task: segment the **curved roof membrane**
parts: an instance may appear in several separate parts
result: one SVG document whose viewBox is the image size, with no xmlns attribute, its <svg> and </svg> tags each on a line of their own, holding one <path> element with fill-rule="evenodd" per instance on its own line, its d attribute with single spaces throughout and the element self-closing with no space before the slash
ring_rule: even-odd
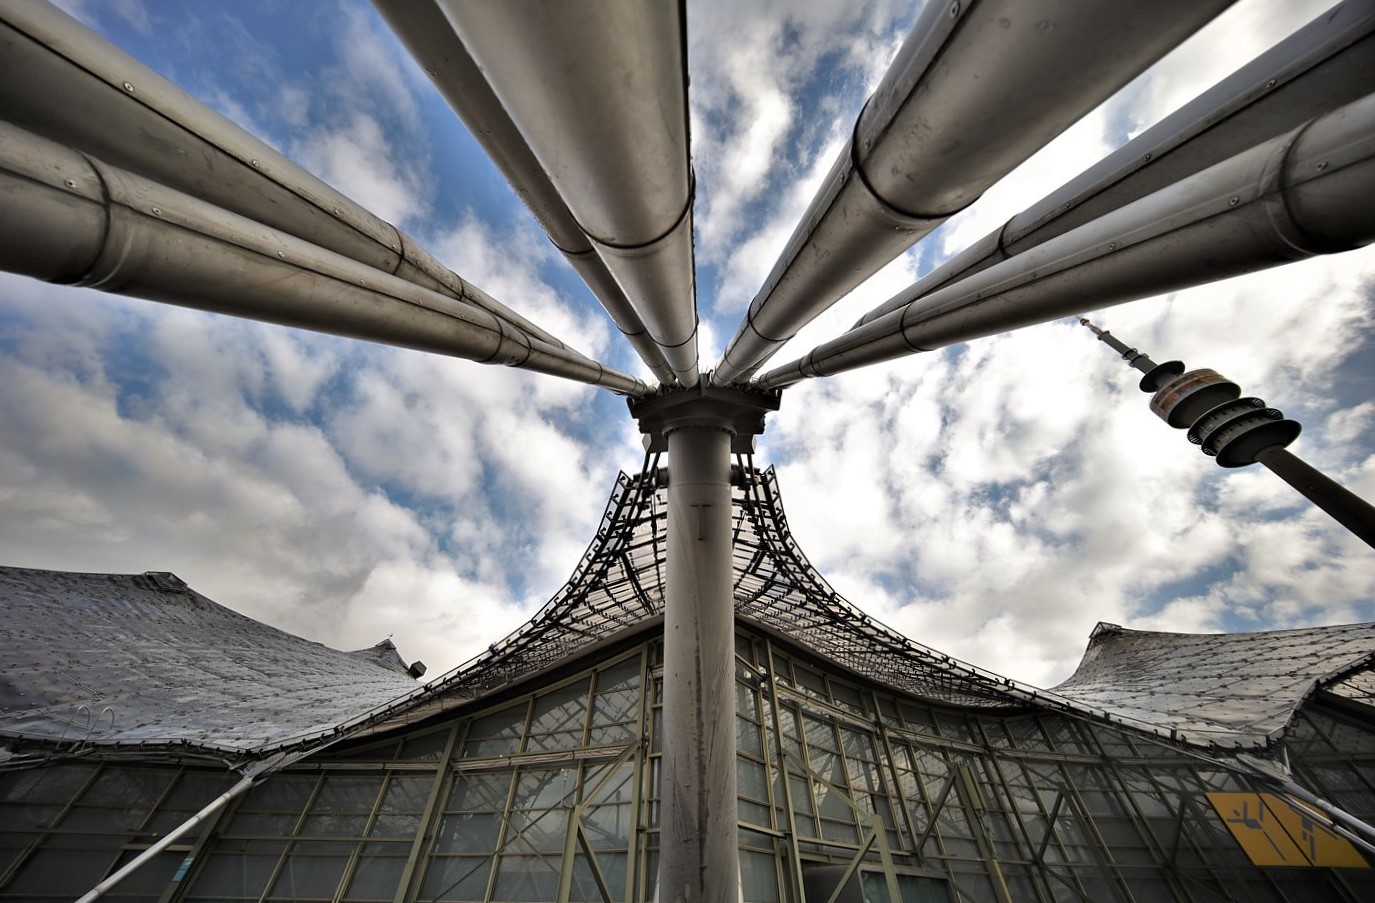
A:
<svg viewBox="0 0 1375 903">
<path fill-rule="evenodd" d="M 1186 740 L 1238 740 L 1251 743 L 1282 733 L 1298 705 L 1318 687 L 1332 680 L 1358 680 L 1369 669 L 1375 644 L 1375 624 L 1369 623 L 1249 633 L 1217 634 L 1189 634 L 1131 630 L 1101 622 L 1091 636 L 1088 648 L 1076 672 L 1052 691 L 1075 704 L 1104 708 L 1124 718 L 1168 727 Z"/>
<path fill-rule="evenodd" d="M 415 682 L 378 657 L 341 652 L 276 629 L 232 611 L 193 591 L 172 574 L 108 575 L 0 568 L 0 609 L 5 613 L 0 638 L 0 734 L 46 741 L 125 746 L 188 747 L 244 755 L 284 741 L 325 735 L 360 712 L 415 692 Z"/>
<path fill-rule="evenodd" d="M 346 654 L 296 637 L 223 608 L 168 574 L 92 575 L 0 568 L 0 595 L 7 623 L 0 635 L 0 735 L 79 745 L 185 747 L 213 753 L 260 754 L 417 721 L 534 678 L 596 647 L 653 626 L 662 614 L 667 521 L 666 472 L 651 467 L 639 476 L 620 474 L 595 537 L 571 578 L 527 624 L 459 668 L 421 688 L 407 677 L 395 652 L 381 647 Z M 1375 623 L 1223 636 L 1155 633 L 1099 624 L 1077 673 L 1055 689 L 1043 690 L 998 676 L 921 645 L 874 620 L 837 594 L 808 562 L 789 531 L 773 469 L 757 471 L 743 463 L 735 468 L 733 510 L 736 616 L 859 676 L 926 700 L 964 707 L 1037 707 L 1102 721 L 1200 747 L 1259 748 L 1279 738 L 1295 708 L 1320 685 L 1348 697 L 1367 684 L 1375 649 Z"/>
</svg>

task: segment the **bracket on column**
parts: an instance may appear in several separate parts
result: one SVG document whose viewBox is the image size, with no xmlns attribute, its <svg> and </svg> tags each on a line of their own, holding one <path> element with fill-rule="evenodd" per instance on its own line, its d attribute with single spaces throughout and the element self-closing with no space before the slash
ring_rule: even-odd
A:
<svg viewBox="0 0 1375 903">
<path fill-rule="evenodd" d="M 782 390 L 761 390 L 734 386 L 726 388 L 712 386 L 705 377 L 692 387 L 667 388 L 654 395 L 641 398 L 627 398 L 630 414 L 636 419 L 645 438 L 647 452 L 667 452 L 667 433 L 683 427 L 705 427 L 722 429 L 732 435 L 731 453 L 736 454 L 754 454 L 754 437 L 764 432 L 766 414 L 779 409 Z"/>
</svg>

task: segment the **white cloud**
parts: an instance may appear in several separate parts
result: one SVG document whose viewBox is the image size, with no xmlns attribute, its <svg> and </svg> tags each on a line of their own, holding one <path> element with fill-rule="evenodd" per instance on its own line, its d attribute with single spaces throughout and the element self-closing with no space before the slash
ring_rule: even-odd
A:
<svg viewBox="0 0 1375 903">
<path fill-rule="evenodd" d="M 639 459 L 593 456 L 566 430 L 589 420 L 581 404 L 594 390 L 576 385 L 567 393 L 544 391 L 548 378 L 334 339 L 4 277 L 6 354 L 0 355 L 0 414 L 8 437 L 0 457 L 0 546 L 5 564 L 95 571 L 173 570 L 210 597 L 287 630 L 343 648 L 358 648 L 394 632 L 402 653 L 444 670 L 468 658 L 533 611 L 559 586 L 586 546 L 616 466 L 635 466 Z"/>
<path fill-rule="evenodd" d="M 697 231 L 699 264 L 724 265 L 727 271 L 711 304 L 719 312 L 735 313 L 747 302 L 766 274 L 839 147 L 839 138 L 849 136 L 865 93 L 877 82 L 910 22 L 911 10 L 898 4 L 774 3 L 746 4 L 705 2 L 692 5 L 688 15 L 694 165 L 698 176 Z M 875 43 L 886 47 L 886 53 L 874 53 Z M 758 229 L 761 216 L 769 225 Z"/>
<path fill-rule="evenodd" d="M 589 388 L 554 379 L 3 279 L 0 330 L 0 555 L 9 564 L 100 570 L 172 569 L 217 600 L 315 639 L 354 649 L 393 633 L 402 653 L 442 670 L 481 649 L 547 598 L 569 573 L 593 532 L 615 470 L 641 461 L 635 426 Z M 1368 551 L 1263 470 L 1224 472 L 1149 413 L 1132 372 L 1081 328 L 1059 322 L 791 388 L 756 460 L 779 462 L 784 501 L 801 545 L 842 594 L 917 639 L 999 672 L 1046 684 L 1069 673 L 1097 619 L 1159 629 L 1255 628 L 1375 617 Z M 694 4 L 689 12 L 701 273 L 704 359 L 730 334 L 825 174 L 912 15 L 908 7 L 815 3 L 780 5 Z M 621 342 L 602 316 L 590 317 L 549 284 L 550 248 L 467 196 L 431 197 L 428 109 L 415 100 L 422 78 L 360 7 L 346 7 L 326 58 L 294 59 L 279 36 L 246 31 L 240 40 L 262 40 L 251 85 L 226 85 L 218 106 L 241 121 L 276 130 L 283 146 L 382 217 L 411 223 L 455 271 L 585 352 L 600 357 Z M 1369 496 L 1375 493 L 1371 402 L 1359 396 L 1370 369 L 1356 353 L 1370 334 L 1375 258 L 1369 250 L 1104 311 L 1101 323 L 1156 355 L 1219 370 L 1305 423 L 1294 450 Z M 943 254 L 981 236 L 1123 140 L 1199 90 L 1318 10 L 1310 4 L 1246 3 L 1063 136 L 931 240 Z M 902 256 L 804 330 L 779 361 L 834 335 L 917 277 L 915 254 Z M 192 77 L 219 85 L 213 60 Z"/>
<path fill-rule="evenodd" d="M 1124 361 L 1077 325 L 1051 324 L 794 387 L 772 424 L 767 443 L 780 466 L 782 488 L 800 544 L 840 591 L 869 609 L 874 582 L 890 588 L 871 611 L 926 643 L 1011 675 L 1046 684 L 1068 675 L 1095 620 L 1181 629 L 1228 623 L 1291 624 L 1371 617 L 1375 574 L 1363 561 L 1361 546 L 1272 475 L 1258 469 L 1225 473 L 1151 413 Z M 1367 286 L 1375 273 L 1375 256 L 1364 252 L 1299 265 L 1102 313 L 1100 322 L 1162 361 L 1180 354 L 1192 366 L 1213 366 L 1286 409 L 1292 397 L 1315 415 L 1301 443 L 1327 449 L 1326 425 L 1366 422 L 1364 405 L 1343 409 L 1332 397 L 1336 370 L 1370 327 L 1375 304 Z M 1170 601 L 1161 593 L 1213 579 L 1208 591 Z"/>
<path fill-rule="evenodd" d="M 97 3 L 90 0 L 55 0 L 55 4 L 69 14 L 91 27 L 97 27 L 102 16 L 109 16 L 122 21 L 143 35 L 152 35 L 153 27 L 147 7 L 141 0 L 101 0 Z"/>
<path fill-rule="evenodd" d="M 309 170 L 384 220 L 397 224 L 402 224 L 424 213 L 424 208 L 417 174 L 405 161 L 397 158 L 394 144 L 388 139 L 377 120 L 365 113 L 354 113 L 347 121 L 313 130 L 293 145 L 293 156 Z"/>
</svg>

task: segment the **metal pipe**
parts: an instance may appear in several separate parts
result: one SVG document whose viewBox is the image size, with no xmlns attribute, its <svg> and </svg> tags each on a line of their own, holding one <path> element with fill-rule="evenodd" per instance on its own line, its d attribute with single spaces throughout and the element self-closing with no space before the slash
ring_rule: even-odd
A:
<svg viewBox="0 0 1375 903">
<path fill-rule="evenodd" d="M 295 164 L 268 145 L 215 112 L 74 19 L 43 0 L 18 0 L 0 5 L 0 118 L 97 158 L 421 286 L 480 307 L 522 331 L 553 346 L 564 347 L 562 341 L 464 281 L 400 231 Z"/>
<path fill-rule="evenodd" d="M 1315 117 L 1375 91 L 1375 0 L 1349 0 L 1328 11 L 1035 204 L 861 318 L 854 325 L 861 326 L 957 280 L 984 269 L 1186 177 Z"/>
<path fill-rule="evenodd" d="M 718 386 L 745 380 L 807 323 L 956 212 L 964 209 L 1004 175 L 1229 5 L 1230 0 L 1082 4 L 1071 0 L 977 0 L 925 5 L 902 49 L 858 119 L 855 131 L 746 315 L 711 379 Z"/>
<path fill-rule="evenodd" d="M 1131 300 L 1251 272 L 1311 256 L 1353 249 L 1375 241 L 1375 209 L 1367 201 L 1375 192 L 1375 95 L 1370 95 L 1003 262 L 947 286 L 822 345 L 800 359 L 773 370 L 759 380 L 761 387 L 776 389 L 808 377 L 826 375 Z"/>
<path fill-rule="evenodd" d="M 507 364 L 598 385 L 623 394 L 640 395 L 649 391 L 645 383 L 527 334 L 473 304 L 434 292 L 144 178 L 119 169 L 0 121 L 0 269 L 62 284 L 73 284 L 196 308 L 485 362 Z"/>
<path fill-rule="evenodd" d="M 244 777 L 227 791 L 219 795 L 198 812 L 162 837 L 121 868 L 103 880 L 76 901 L 76 903 L 92 903 L 103 896 L 130 875 L 163 851 L 186 833 L 212 816 L 227 804 L 261 781 L 267 773 Z"/>
<path fill-rule="evenodd" d="M 672 385 L 677 380 L 658 346 L 648 334 L 640 318 L 558 194 L 554 186 L 438 6 L 431 0 L 372 0 L 374 5 L 425 72 L 548 234 L 554 244 L 582 278 L 645 363 L 662 383 Z"/>
<path fill-rule="evenodd" d="M 740 899 L 736 806 L 735 652 L 732 561 L 730 465 L 731 432 L 708 417 L 696 419 L 690 410 L 679 424 L 666 429 L 672 478 L 668 488 L 668 528 L 665 582 L 663 716 L 665 734 L 661 781 L 662 809 L 657 900 L 661 903 L 715 903 Z"/>
<path fill-rule="evenodd" d="M 691 387 L 698 379 L 697 322 L 693 272 L 692 221 L 693 183 L 689 165 L 683 3 L 602 3 L 584 0 L 556 3 L 516 0 L 500 3 L 463 3 L 441 0 L 441 8 L 536 160 L 657 343 L 680 382 Z"/>
<path fill-rule="evenodd" d="M 1375 848 L 1370 841 L 1375 841 L 1375 827 L 1359 819 L 1313 793 L 1292 779 L 1267 774 L 1267 777 L 1287 794 L 1329 819 L 1326 826 L 1339 830 L 1343 828 L 1356 833 L 1355 838 L 1348 834 L 1348 838 L 1355 840 L 1368 852 L 1375 853 Z"/>
</svg>

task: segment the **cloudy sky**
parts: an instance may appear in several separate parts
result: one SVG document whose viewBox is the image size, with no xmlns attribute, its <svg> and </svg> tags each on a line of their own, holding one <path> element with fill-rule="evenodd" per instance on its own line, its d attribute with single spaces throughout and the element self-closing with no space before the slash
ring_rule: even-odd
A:
<svg viewBox="0 0 1375 903">
<path fill-rule="evenodd" d="M 562 584 L 590 539 L 617 470 L 640 467 L 640 442 L 620 398 L 575 383 L 0 276 L 0 563 L 108 573 L 171 570 L 217 601 L 285 629 L 347 650 L 392 635 L 406 658 L 424 658 L 436 675 L 522 623 Z M 1150 413 L 1131 370 L 1082 328 L 1060 321 L 791 388 L 761 441 L 760 462 L 777 464 L 791 526 L 815 565 L 852 602 L 919 641 L 1011 676 L 1048 686 L 1071 672 L 1096 621 L 1165 630 L 1248 630 L 1375 619 L 1375 557 L 1265 470 L 1223 471 Z M 607 364 L 645 375 L 630 350 L 369 5 L 351 0 L 214 3 L 186 0 L 64 0 L 64 7 L 121 47 L 425 244 L 461 276 Z M 917 13 L 914 2 L 693 2 L 689 3 L 698 283 L 705 367 L 716 360 Z M 1217 369 L 1305 425 L 1294 451 L 1368 498 L 1375 498 L 1375 404 L 1372 400 L 1375 248 L 1109 309 L 1095 319 L 1156 357 Z M 776 360 L 801 354 L 1322 11 L 1326 3 L 1245 0 L 1046 148 L 987 195 L 812 324 Z"/>
</svg>

